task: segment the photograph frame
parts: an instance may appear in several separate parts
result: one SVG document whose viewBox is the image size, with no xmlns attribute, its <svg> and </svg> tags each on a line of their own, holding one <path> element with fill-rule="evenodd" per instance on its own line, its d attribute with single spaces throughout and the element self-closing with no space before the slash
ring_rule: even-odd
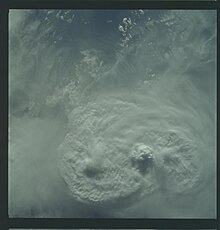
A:
<svg viewBox="0 0 220 230">
<path fill-rule="evenodd" d="M 72 228 L 99 229 L 103 228 L 122 229 L 154 229 L 152 228 L 161 229 L 219 229 L 219 201 L 218 197 L 219 191 L 219 178 L 220 172 L 219 168 L 218 143 L 217 146 L 217 193 L 217 219 L 174 219 L 147 219 L 111 218 L 56 218 L 10 218 L 8 215 L 8 134 L 8 88 L 9 84 L 8 75 L 8 64 L 9 60 L 8 49 L 8 40 L 9 36 L 8 25 L 9 19 L 8 14 L 10 9 L 89 9 L 174 9 L 211 9 L 217 11 L 217 21 L 219 22 L 219 3 L 216 1 L 149 1 L 117 0 L 83 0 L 79 1 L 69 0 L 62 1 L 54 0 L 43 1 L 37 0 L 30 1 L 18 0 L 6 1 L 0 5 L 0 49 L 1 57 L 0 68 L 1 72 L 0 97 L 2 108 L 0 127 L 1 132 L 0 145 L 0 229 L 4 230 L 11 228 L 15 229 L 24 228 L 26 229 L 31 228 L 56 228 L 54 229 L 63 228 L 67 229 Z M 217 25 L 217 56 L 217 102 L 218 100 L 218 89 L 219 83 L 218 79 L 219 69 L 219 23 Z M 217 111 L 217 127 L 219 114 Z M 218 138 L 218 130 L 217 132 L 217 140 Z"/>
</svg>

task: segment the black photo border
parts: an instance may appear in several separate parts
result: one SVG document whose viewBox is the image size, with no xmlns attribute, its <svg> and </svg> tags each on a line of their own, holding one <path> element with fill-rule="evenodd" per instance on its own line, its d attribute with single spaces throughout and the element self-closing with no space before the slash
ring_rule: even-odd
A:
<svg viewBox="0 0 220 230">
<path fill-rule="evenodd" d="M 133 219 L 125 218 L 126 219 L 113 218 L 115 219 L 107 218 L 92 219 L 88 218 L 9 218 L 8 213 L 8 127 L 8 43 L 8 14 L 10 9 L 66 9 L 70 8 L 75 9 L 199 9 L 211 9 L 217 11 L 217 87 L 217 142 L 218 144 L 218 126 L 219 114 L 218 101 L 219 93 L 218 95 L 219 83 L 218 79 L 219 73 L 219 54 L 220 8 L 219 1 L 206 0 L 198 1 L 192 1 L 188 0 L 184 1 L 172 0 L 173 1 L 159 0 L 150 1 L 146 0 L 62 0 L 0 0 L 0 86 L 0 171 L 0 230 L 19 229 L 19 228 L 28 229 L 75 229 L 79 228 L 90 229 L 220 229 L 219 208 L 219 186 L 220 170 L 218 166 L 217 169 L 217 219 L 176 219 L 172 218 L 166 219 Z M 218 146 L 217 143 L 217 166 L 219 165 Z"/>
</svg>

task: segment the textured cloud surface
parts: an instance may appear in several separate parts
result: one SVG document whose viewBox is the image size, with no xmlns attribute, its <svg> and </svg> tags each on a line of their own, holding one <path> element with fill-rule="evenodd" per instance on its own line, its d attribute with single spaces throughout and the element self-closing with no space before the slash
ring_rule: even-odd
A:
<svg viewBox="0 0 220 230">
<path fill-rule="evenodd" d="M 201 11 L 179 10 L 170 11 L 130 10 L 108 11 L 82 10 L 10 10 L 10 64 L 9 97 L 10 101 L 9 122 L 9 215 L 15 217 L 136 217 L 214 218 L 216 214 L 216 167 L 216 30 L 216 12 L 205 10 Z"/>
</svg>

